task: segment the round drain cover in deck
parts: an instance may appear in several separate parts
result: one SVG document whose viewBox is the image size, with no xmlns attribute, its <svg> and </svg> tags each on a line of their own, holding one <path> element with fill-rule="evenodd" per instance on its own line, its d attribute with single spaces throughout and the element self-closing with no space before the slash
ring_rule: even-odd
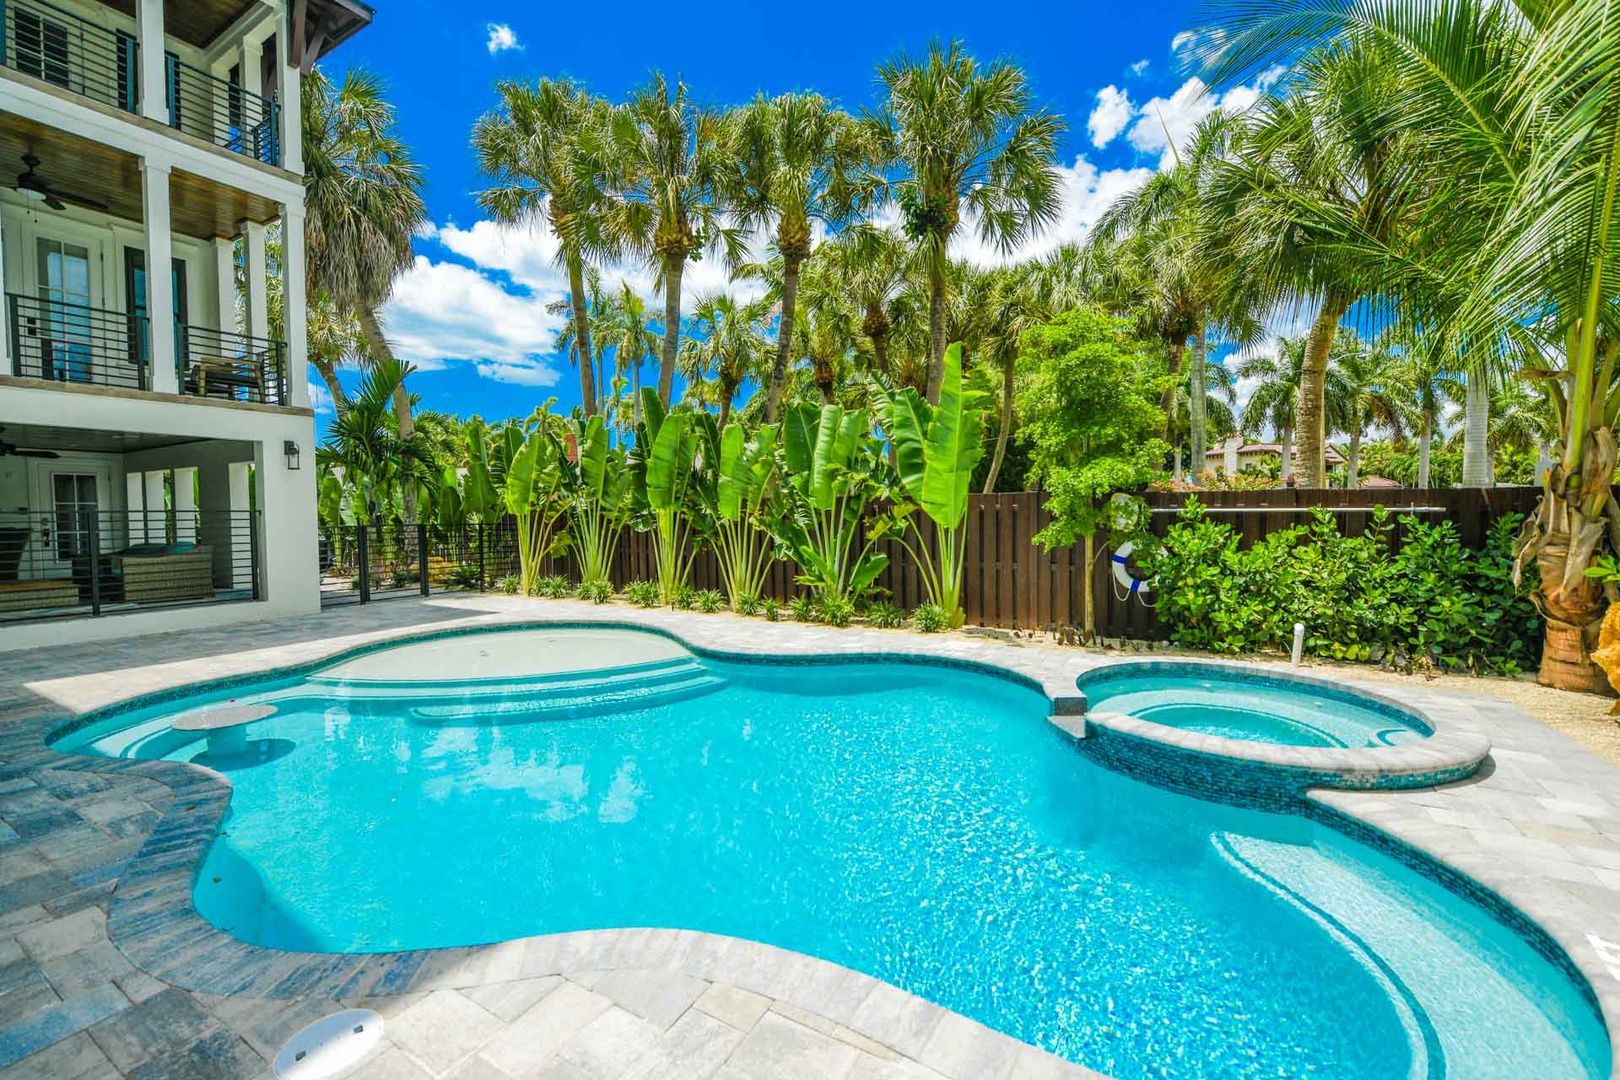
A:
<svg viewBox="0 0 1620 1080">
<path fill-rule="evenodd" d="M 302 1028 L 280 1049 L 273 1063 L 275 1075 L 282 1080 L 319 1080 L 339 1074 L 365 1058 L 377 1045 L 383 1033 L 383 1018 L 371 1010 L 353 1009 L 327 1015 Z"/>
</svg>

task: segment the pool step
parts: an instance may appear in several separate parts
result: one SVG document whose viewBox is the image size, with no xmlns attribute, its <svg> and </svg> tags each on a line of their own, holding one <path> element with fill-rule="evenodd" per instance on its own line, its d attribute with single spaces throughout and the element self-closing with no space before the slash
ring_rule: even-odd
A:
<svg viewBox="0 0 1620 1080">
<path fill-rule="evenodd" d="M 398 696 L 443 697 L 447 692 L 508 694 L 515 690 L 555 692 L 571 692 L 581 687 L 590 688 L 608 682 L 636 680 L 651 682 L 688 676 L 695 671 L 707 671 L 694 657 L 685 656 L 624 665 L 523 675 L 444 680 L 388 679 L 356 679 L 317 673 L 307 677 L 307 682 L 328 689 L 333 696 Z"/>
<path fill-rule="evenodd" d="M 544 693 L 534 693 L 535 687 L 525 686 L 521 694 L 504 693 L 469 696 L 455 702 L 416 706 L 408 711 L 414 722 L 429 724 L 509 723 L 576 718 L 658 707 L 699 697 L 723 688 L 727 682 L 693 661 L 679 669 L 670 668 L 653 673 L 618 670 L 547 686 Z"/>
</svg>

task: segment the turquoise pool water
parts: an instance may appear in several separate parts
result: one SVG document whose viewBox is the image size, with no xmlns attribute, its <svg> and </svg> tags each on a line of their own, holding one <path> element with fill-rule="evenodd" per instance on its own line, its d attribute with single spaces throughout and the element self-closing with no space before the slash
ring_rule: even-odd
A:
<svg viewBox="0 0 1620 1080">
<path fill-rule="evenodd" d="M 273 702 L 278 714 L 250 726 L 250 754 L 225 766 L 235 790 L 231 813 L 199 876 L 195 900 L 208 920 L 247 940 L 284 949 L 367 951 L 473 944 L 541 933 L 631 925 L 696 929 L 760 940 L 853 967 L 1121 1080 L 1162 1077 L 1588 1079 L 1607 1076 L 1608 1040 L 1592 1006 L 1567 976 L 1494 918 L 1383 854 L 1299 817 L 1232 809 L 1156 789 L 1098 766 L 1047 722 L 1045 698 L 1019 684 L 973 672 L 911 663 L 727 664 L 603 635 L 579 651 L 622 666 L 603 675 L 558 656 L 558 638 L 507 633 L 375 654 L 323 675 L 232 692 L 236 702 Z M 206 751 L 198 736 L 169 732 L 169 721 L 226 694 L 130 713 L 59 740 L 60 749 L 187 761 Z"/>
<path fill-rule="evenodd" d="M 1309 683 L 1191 664 L 1183 674 L 1158 666 L 1103 668 L 1079 677 L 1078 683 L 1092 710 L 1116 712 L 1189 731 L 1235 739 L 1311 747 L 1379 747 L 1418 740 L 1429 734 L 1420 721 L 1396 710 L 1316 688 Z"/>
</svg>

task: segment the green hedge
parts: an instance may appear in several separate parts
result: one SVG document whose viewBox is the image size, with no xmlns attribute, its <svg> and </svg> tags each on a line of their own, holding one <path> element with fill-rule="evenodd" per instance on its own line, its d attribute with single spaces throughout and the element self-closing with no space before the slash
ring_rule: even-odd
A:
<svg viewBox="0 0 1620 1080">
<path fill-rule="evenodd" d="M 1465 548 L 1451 522 L 1428 523 L 1409 515 L 1399 518 L 1401 544 L 1394 550 L 1395 518 L 1383 507 L 1373 509 L 1371 523 L 1361 536 L 1343 536 L 1332 513 L 1315 508 L 1312 522 L 1273 533 L 1245 550 L 1232 526 L 1210 518 L 1192 498 L 1156 549 L 1147 551 L 1141 562 L 1155 580 L 1156 611 L 1178 644 L 1224 653 L 1290 649 L 1295 622 L 1306 625 L 1306 653 L 1337 659 L 1389 662 L 1399 666 L 1426 661 L 1440 668 L 1511 674 L 1539 664 L 1542 623 L 1528 595 L 1533 579 L 1516 588 L 1512 580 L 1512 545 L 1521 517 L 1509 514 L 1496 522 L 1480 551 Z"/>
</svg>

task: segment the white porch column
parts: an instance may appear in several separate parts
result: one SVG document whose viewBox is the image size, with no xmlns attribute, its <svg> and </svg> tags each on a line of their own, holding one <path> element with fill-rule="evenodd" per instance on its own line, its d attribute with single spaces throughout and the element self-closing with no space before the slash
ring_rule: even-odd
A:
<svg viewBox="0 0 1620 1080">
<path fill-rule="evenodd" d="M 273 88 L 278 96 L 280 115 L 279 141 L 282 167 L 296 173 L 302 174 L 300 73 L 298 68 L 290 63 L 289 47 L 292 39 L 291 11 L 293 4 L 286 4 L 278 24 L 276 39 L 276 60 L 277 86 Z"/>
<path fill-rule="evenodd" d="M 173 503 L 176 542 L 195 542 L 197 538 L 197 491 L 198 467 L 180 467 L 173 470 Z"/>
<path fill-rule="evenodd" d="M 261 70 L 262 40 L 249 36 L 242 40 L 240 68 L 242 88 L 254 94 L 262 95 L 266 89 L 261 84 Z"/>
<path fill-rule="evenodd" d="M 167 537 L 165 495 L 165 481 L 168 474 L 164 471 L 155 470 L 144 473 L 144 493 L 143 508 L 147 542 L 152 543 L 165 542 Z"/>
<path fill-rule="evenodd" d="M 230 528 L 232 587 L 236 589 L 249 589 L 252 584 L 249 554 L 252 542 L 251 533 L 253 525 L 248 511 L 253 507 L 251 493 L 254 465 L 250 462 L 234 462 L 227 465 L 229 490 Z"/>
<path fill-rule="evenodd" d="M 139 48 L 141 115 L 166 125 L 170 122 L 167 100 L 167 68 L 164 33 L 164 0 L 137 0 L 137 35 Z"/>
<path fill-rule="evenodd" d="M 5 263 L 4 232 L 0 229 L 0 374 L 13 375 L 12 359 L 10 352 L 10 336 L 9 323 L 10 317 L 9 300 L 5 299 L 6 289 L 4 270 Z"/>
<path fill-rule="evenodd" d="M 126 512 L 128 520 L 129 543 L 133 545 L 147 542 L 147 536 L 144 512 L 144 488 L 143 475 L 137 471 L 125 473 L 126 497 Z"/>
<path fill-rule="evenodd" d="M 305 282 L 305 232 L 303 206 L 299 204 L 287 204 L 282 207 L 282 275 L 284 327 L 287 363 L 288 406 L 306 408 L 310 406 L 308 377 L 306 287 Z"/>
<path fill-rule="evenodd" d="M 149 388 L 155 392 L 175 394 L 180 390 L 175 339 L 170 200 L 170 170 L 168 165 L 143 159 L 141 165 L 145 235 L 145 254 L 150 371 Z"/>
<path fill-rule="evenodd" d="M 247 334 L 257 338 L 265 338 L 269 336 L 267 284 L 266 231 L 265 225 L 244 220 L 240 223 L 244 244 L 247 301 Z"/>
<path fill-rule="evenodd" d="M 213 242 L 215 261 L 216 286 L 218 299 L 218 328 L 223 332 L 240 333 L 237 314 L 235 238 L 215 238 Z"/>
</svg>

